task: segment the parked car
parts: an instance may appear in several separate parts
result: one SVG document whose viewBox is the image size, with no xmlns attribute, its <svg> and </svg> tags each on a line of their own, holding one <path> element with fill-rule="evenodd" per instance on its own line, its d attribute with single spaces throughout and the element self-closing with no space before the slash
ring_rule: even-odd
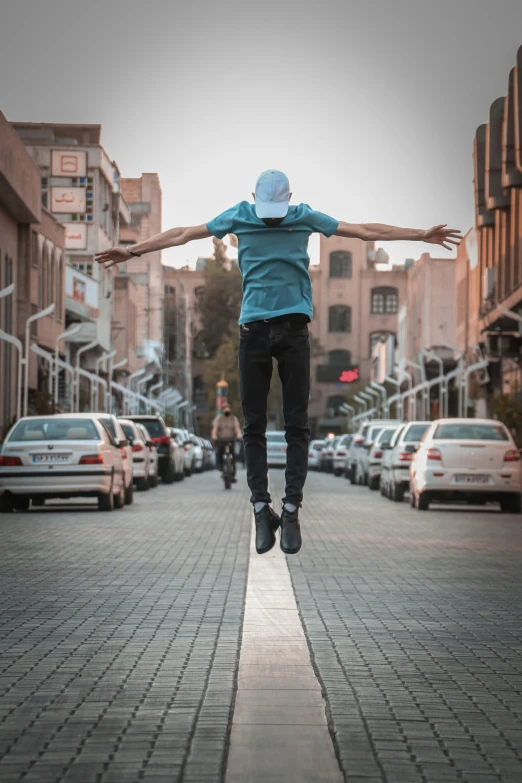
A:
<svg viewBox="0 0 522 783">
<path fill-rule="evenodd" d="M 369 455 L 369 463 L 368 484 L 369 490 L 375 490 L 379 489 L 381 479 L 382 463 L 384 453 L 389 447 L 392 438 L 394 434 L 402 425 L 396 423 L 389 426 L 384 426 L 376 438 L 373 445 L 370 450 Z"/>
<path fill-rule="evenodd" d="M 360 426 L 358 431 L 354 435 L 347 453 L 345 465 L 345 477 L 349 479 L 352 485 L 356 483 L 356 475 L 357 459 L 359 451 L 363 446 L 367 431 L 370 423 L 366 422 Z"/>
<path fill-rule="evenodd" d="M 340 437 L 334 449 L 333 462 L 333 472 L 335 476 L 340 476 L 344 473 L 346 459 L 353 437 L 352 435 L 345 435 Z"/>
<path fill-rule="evenodd" d="M 97 416 L 108 428 L 116 442 L 121 448 L 122 452 L 125 482 L 125 504 L 130 505 L 133 501 L 133 473 L 134 467 L 132 450 L 119 421 L 117 417 L 112 414 L 102 414 L 98 413 Z"/>
<path fill-rule="evenodd" d="M 216 467 L 216 453 L 214 448 L 210 440 L 206 440 L 205 443 L 206 442 L 208 448 L 209 460 L 209 469 L 215 469 Z"/>
<path fill-rule="evenodd" d="M 140 422 L 135 422 L 136 427 L 141 434 L 148 448 L 149 472 L 149 487 L 154 488 L 158 486 L 159 480 L 159 464 L 158 447 L 151 438 L 146 428 Z"/>
<path fill-rule="evenodd" d="M 126 418 L 142 424 L 146 429 L 153 442 L 156 444 L 158 452 L 158 468 L 159 474 L 164 484 L 171 484 L 175 480 L 176 474 L 175 459 L 174 455 L 175 449 L 169 432 L 161 416 L 155 415 L 136 414 L 128 416 Z"/>
<path fill-rule="evenodd" d="M 402 502 L 405 492 L 409 489 L 410 477 L 410 466 L 415 452 L 430 423 L 426 421 L 405 422 L 393 435 L 389 445 L 384 451 L 381 469 L 381 494 L 397 502 Z"/>
<path fill-rule="evenodd" d="M 341 439 L 341 436 L 335 436 L 327 441 L 324 449 L 322 453 L 322 469 L 329 473 L 333 472 L 334 458 L 335 450 Z"/>
<path fill-rule="evenodd" d="M 125 490 L 122 446 L 116 442 L 110 431 L 94 413 L 23 417 L 11 428 L 0 450 L 0 511 L 27 510 L 30 505 L 41 506 L 50 498 L 96 497 L 100 511 L 112 511 L 114 507 L 123 508 L 125 501 Z"/>
<path fill-rule="evenodd" d="M 369 478 L 369 455 L 376 438 L 384 426 L 394 423 L 389 420 L 373 420 L 368 423 L 361 446 L 357 451 L 355 471 L 355 483 L 361 485 L 367 485 Z"/>
<path fill-rule="evenodd" d="M 202 444 L 203 452 L 203 470 L 211 470 L 215 465 L 212 443 L 206 439 L 200 439 Z"/>
<path fill-rule="evenodd" d="M 427 510 L 431 502 L 462 500 L 482 503 L 494 501 L 500 503 L 501 511 L 520 514 L 522 509 L 522 469 L 520 453 L 506 427 L 499 421 L 484 419 L 446 419 L 433 422 L 429 426 L 411 464 L 410 476 L 412 505 L 420 510 Z"/>
<path fill-rule="evenodd" d="M 312 440 L 309 445 L 309 449 L 308 468 L 311 469 L 319 470 L 320 464 L 320 456 L 322 451 L 324 447 L 324 440 Z"/>
<path fill-rule="evenodd" d="M 284 431 L 266 431 L 267 447 L 267 453 L 268 467 L 282 466 L 286 466 L 286 457 L 287 445 Z"/>
<path fill-rule="evenodd" d="M 184 452 L 184 475 L 190 477 L 193 471 L 194 451 L 193 445 L 189 437 L 189 433 L 185 429 L 179 428 L 170 428 L 170 432 L 178 446 L 182 448 Z"/>
<path fill-rule="evenodd" d="M 129 443 L 132 452 L 133 468 L 133 480 L 138 491 L 145 491 L 149 489 L 150 485 L 149 474 L 150 470 L 149 443 L 154 448 L 149 435 L 145 436 L 136 423 L 127 419 L 119 419 L 120 424 Z"/>
<path fill-rule="evenodd" d="M 189 434 L 189 439 L 193 445 L 193 450 L 192 471 L 197 473 L 202 472 L 203 468 L 203 463 L 204 459 L 203 450 L 202 444 L 200 440 L 194 433 Z"/>
</svg>

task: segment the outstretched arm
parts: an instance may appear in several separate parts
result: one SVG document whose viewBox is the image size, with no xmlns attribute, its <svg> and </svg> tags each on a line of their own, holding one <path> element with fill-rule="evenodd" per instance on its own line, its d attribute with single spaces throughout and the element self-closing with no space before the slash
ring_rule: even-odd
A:
<svg viewBox="0 0 522 783">
<path fill-rule="evenodd" d="M 455 229 L 448 229 L 444 223 L 427 230 L 402 228 L 383 224 L 352 224 L 340 222 L 335 235 L 344 237 L 360 239 L 366 241 L 384 241 L 401 240 L 422 241 L 433 244 L 439 244 L 450 251 L 453 245 L 459 245 L 462 238 L 460 231 Z"/>
<path fill-rule="evenodd" d="M 207 238 L 211 236 L 205 224 L 198 226 L 181 228 L 174 228 L 158 234 L 142 242 L 136 243 L 128 248 L 134 252 L 129 253 L 127 249 L 120 247 L 113 247 L 96 254 L 95 258 L 100 264 L 104 264 L 107 268 L 132 258 L 134 253 L 141 255 L 155 251 L 165 249 L 170 247 L 183 245 L 193 240 Z"/>
</svg>

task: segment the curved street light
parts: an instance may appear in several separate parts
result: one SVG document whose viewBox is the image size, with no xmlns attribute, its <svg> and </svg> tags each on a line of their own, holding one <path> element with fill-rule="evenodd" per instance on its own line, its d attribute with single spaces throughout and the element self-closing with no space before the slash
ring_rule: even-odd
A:
<svg viewBox="0 0 522 783">
<path fill-rule="evenodd" d="M 32 323 L 53 313 L 55 309 L 55 304 L 53 303 L 46 308 L 38 312 L 26 319 L 25 328 L 25 346 L 24 361 L 24 391 L 23 414 L 25 416 L 27 415 L 28 403 L 29 381 L 29 355 L 30 333 L 30 327 Z"/>
</svg>

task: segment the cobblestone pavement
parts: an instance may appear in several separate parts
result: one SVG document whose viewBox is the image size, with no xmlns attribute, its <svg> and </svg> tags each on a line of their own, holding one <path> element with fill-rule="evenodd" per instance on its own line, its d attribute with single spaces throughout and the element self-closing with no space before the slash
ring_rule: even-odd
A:
<svg viewBox="0 0 522 783">
<path fill-rule="evenodd" d="M 135 496 L 135 505 L 108 514 L 77 508 L 39 509 L 0 517 L 0 782 L 129 783 L 140 780 L 158 783 L 219 781 L 224 767 L 234 690 L 246 583 L 251 516 L 246 492 L 222 490 L 217 471 Z"/>
<path fill-rule="evenodd" d="M 328 699 L 330 727 L 345 777 L 351 783 L 448 783 L 456 780 L 471 783 L 521 783 L 522 770 L 522 517 L 498 513 L 493 506 L 476 510 L 438 507 L 428 512 L 416 512 L 405 502 L 397 505 L 364 488 L 351 487 L 345 479 L 321 474 L 309 475 L 302 514 L 304 544 L 300 555 L 288 558 L 292 581 L 316 670 Z M 283 471 L 272 471 L 273 497 L 282 497 Z"/>
</svg>

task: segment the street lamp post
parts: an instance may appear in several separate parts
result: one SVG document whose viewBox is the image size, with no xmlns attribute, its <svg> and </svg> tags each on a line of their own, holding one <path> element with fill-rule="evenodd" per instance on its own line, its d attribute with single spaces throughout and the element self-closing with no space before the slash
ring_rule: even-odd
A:
<svg viewBox="0 0 522 783">
<path fill-rule="evenodd" d="M 79 412 L 80 402 L 80 387 L 79 383 L 80 367 L 80 355 L 98 346 L 99 342 L 95 340 L 78 349 L 75 359 L 75 368 L 74 385 L 75 393 L 73 393 L 74 407 L 76 412 Z"/>
<path fill-rule="evenodd" d="M 380 393 L 382 397 L 381 405 L 384 417 L 389 419 L 389 414 L 387 402 L 387 393 L 385 387 L 375 381 L 371 380 L 370 382 L 370 386 Z"/>
<path fill-rule="evenodd" d="M 28 405 L 29 377 L 29 356 L 30 330 L 31 324 L 36 321 L 51 314 L 55 309 L 55 304 L 53 303 L 43 310 L 38 312 L 26 319 L 25 328 L 25 336 L 24 367 L 24 391 L 23 414 L 25 416 L 27 415 Z"/>
<path fill-rule="evenodd" d="M 457 360 L 459 369 L 458 380 L 458 416 L 462 417 L 462 403 L 463 391 L 462 387 L 463 383 L 464 367 L 465 363 L 464 356 L 464 351 L 453 345 L 447 342 L 442 343 L 442 345 L 447 348 L 458 354 Z M 446 416 L 449 416 L 449 390 L 447 386 L 446 401 Z"/>
<path fill-rule="evenodd" d="M 398 394 L 394 395 L 396 403 L 396 419 L 397 417 L 401 422 L 403 418 L 403 404 L 402 397 L 400 391 L 401 384 L 399 380 L 392 377 L 388 375 L 384 376 L 384 380 L 397 388 L 397 393 Z M 390 398 L 389 404 L 391 404 L 392 398 Z"/>
<path fill-rule="evenodd" d="M 117 351 L 115 350 L 109 352 L 104 352 L 102 356 L 95 360 L 95 374 L 99 376 L 99 367 L 102 362 L 111 360 L 115 356 Z M 94 396 L 91 388 L 91 407 L 96 409 L 97 412 L 99 408 L 99 381 L 96 385 Z M 104 405 L 104 410 L 107 405 L 107 401 L 105 398 Z"/>
<path fill-rule="evenodd" d="M 61 340 L 73 335 L 80 331 L 81 327 L 81 324 L 75 324 L 57 336 L 55 346 L 54 373 L 54 400 L 55 410 L 58 405 L 59 399 L 59 371 L 58 367 L 59 351 L 59 344 Z"/>
<path fill-rule="evenodd" d="M 408 415 L 410 418 L 412 411 L 412 397 L 411 393 L 413 386 L 413 378 L 411 374 L 397 365 L 396 371 L 406 377 L 409 385 L 409 393 L 404 393 L 406 394 L 402 396 L 408 396 Z M 414 400 L 413 411 L 413 419 L 416 415 L 416 403 Z"/>
<path fill-rule="evenodd" d="M 369 386 L 365 387 L 365 389 L 366 394 L 373 396 L 372 397 L 372 402 L 374 398 L 375 400 L 376 398 L 376 406 L 378 413 L 379 411 L 381 399 L 381 395 L 375 390 Z"/>
<path fill-rule="evenodd" d="M 414 362 L 408 359 L 404 359 L 405 364 L 420 371 L 421 380 L 421 384 L 424 384 L 422 389 L 421 396 L 421 419 L 426 419 L 426 376 L 425 367 L 419 363 Z M 416 414 L 416 394 L 415 396 L 415 416 Z"/>
<path fill-rule="evenodd" d="M 427 358 L 436 361 L 439 365 L 440 370 L 439 375 L 439 415 L 442 417 L 444 414 L 444 397 L 445 391 L 444 368 L 444 364 L 442 358 L 440 357 L 434 352 L 427 349 L 422 349 L 422 354 Z"/>
<path fill-rule="evenodd" d="M 112 403 L 113 373 L 118 369 L 120 369 L 128 364 L 128 357 L 113 365 L 111 360 L 111 366 L 109 375 L 108 396 L 109 394 L 110 406 L 112 411 Z M 124 394 L 126 395 L 122 395 L 123 405 L 123 411 L 126 415 L 128 412 L 128 395 Z"/>
</svg>

